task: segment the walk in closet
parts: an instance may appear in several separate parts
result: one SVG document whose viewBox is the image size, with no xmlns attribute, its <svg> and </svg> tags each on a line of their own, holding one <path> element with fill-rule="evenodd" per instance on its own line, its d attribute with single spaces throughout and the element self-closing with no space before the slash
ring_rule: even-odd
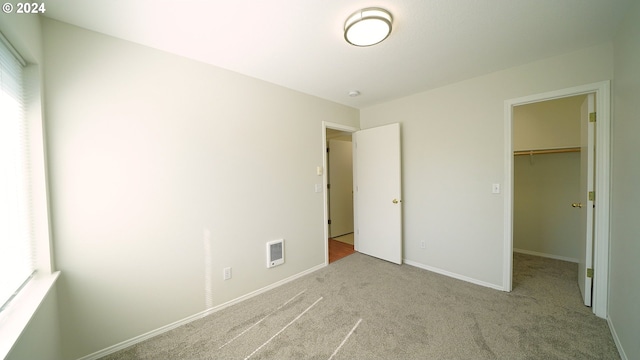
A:
<svg viewBox="0 0 640 360">
<path fill-rule="evenodd" d="M 580 232 L 580 213 L 573 206 L 579 199 L 581 149 L 580 132 L 581 107 L 586 95 L 571 97 L 524 105 L 515 107 L 513 120 L 514 170 L 513 247 L 515 252 L 519 252 L 569 261 L 578 262 L 581 237 Z"/>
</svg>

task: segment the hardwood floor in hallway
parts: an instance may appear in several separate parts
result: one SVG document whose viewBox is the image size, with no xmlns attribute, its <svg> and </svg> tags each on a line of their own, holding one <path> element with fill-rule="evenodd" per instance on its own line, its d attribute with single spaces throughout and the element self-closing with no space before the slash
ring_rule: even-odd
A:
<svg viewBox="0 0 640 360">
<path fill-rule="evenodd" d="M 329 263 L 331 263 L 349 255 L 353 254 L 355 252 L 354 245 L 349 244 L 342 242 L 329 238 Z"/>
</svg>

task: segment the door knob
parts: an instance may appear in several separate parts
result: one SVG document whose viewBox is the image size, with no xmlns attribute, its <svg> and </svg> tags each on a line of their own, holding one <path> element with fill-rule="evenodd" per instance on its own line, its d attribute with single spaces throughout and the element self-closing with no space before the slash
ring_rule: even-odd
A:
<svg viewBox="0 0 640 360">
<path fill-rule="evenodd" d="M 575 207 L 581 208 L 583 207 L 582 203 L 572 203 L 572 205 L 571 206 L 575 208 L 577 208 Z"/>
<path fill-rule="evenodd" d="M 400 201 L 397 199 L 393 199 L 392 202 L 394 204 L 398 204 Z"/>
</svg>

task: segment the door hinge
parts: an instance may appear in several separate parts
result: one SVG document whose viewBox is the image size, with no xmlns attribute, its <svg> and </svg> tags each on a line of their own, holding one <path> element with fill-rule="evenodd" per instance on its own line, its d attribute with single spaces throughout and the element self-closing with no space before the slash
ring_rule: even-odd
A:
<svg viewBox="0 0 640 360">
<path fill-rule="evenodd" d="M 595 191 L 590 191 L 588 194 L 588 200 L 591 201 L 595 201 Z"/>
<path fill-rule="evenodd" d="M 330 186 L 332 185 L 328 184 L 327 185 L 327 189 L 330 189 Z"/>
<path fill-rule="evenodd" d="M 596 112 L 591 112 L 593 113 L 589 113 L 589 122 L 596 122 Z"/>
<path fill-rule="evenodd" d="M 589 278 L 593 278 L 593 269 L 591 268 L 587 268 L 587 277 Z"/>
<path fill-rule="evenodd" d="M 328 223 L 330 226 L 332 222 L 329 218 Z"/>
<path fill-rule="evenodd" d="M 330 152 L 330 148 L 328 147 L 327 146 L 326 152 L 329 153 Z"/>
</svg>

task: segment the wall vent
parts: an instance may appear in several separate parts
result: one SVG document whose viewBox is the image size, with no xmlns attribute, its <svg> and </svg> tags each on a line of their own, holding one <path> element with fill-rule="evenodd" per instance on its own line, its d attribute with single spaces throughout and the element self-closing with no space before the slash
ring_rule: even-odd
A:
<svg viewBox="0 0 640 360">
<path fill-rule="evenodd" d="M 267 269 L 284 263 L 284 239 L 281 239 L 273 241 L 267 243 Z"/>
</svg>

